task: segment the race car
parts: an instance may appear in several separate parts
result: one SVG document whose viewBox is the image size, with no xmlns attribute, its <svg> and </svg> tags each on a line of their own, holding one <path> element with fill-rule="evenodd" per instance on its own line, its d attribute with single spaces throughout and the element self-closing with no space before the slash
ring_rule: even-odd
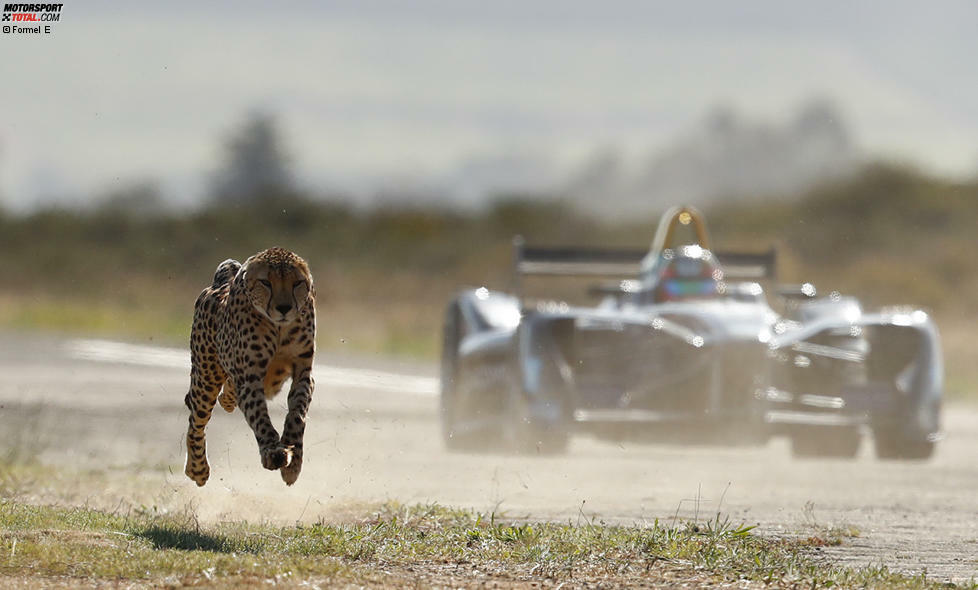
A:
<svg viewBox="0 0 978 590">
<path fill-rule="evenodd" d="M 876 455 L 882 459 L 927 459 L 941 436 L 940 420 L 943 379 L 942 355 L 936 325 L 925 311 L 908 307 L 865 311 L 858 300 L 835 293 L 819 298 L 813 285 L 774 286 L 776 252 L 748 253 L 713 251 L 702 213 L 691 207 L 676 207 L 664 214 L 649 251 L 528 247 L 520 237 L 514 241 L 514 293 L 504 293 L 483 287 L 463 290 L 452 299 L 445 312 L 441 369 L 440 415 L 444 444 L 451 450 L 472 451 L 495 450 L 549 454 L 564 452 L 572 435 L 585 432 L 606 439 L 693 443 L 764 444 L 773 436 L 789 436 L 793 454 L 802 457 L 856 457 L 865 434 L 872 434 Z M 560 298 L 532 297 L 524 293 L 523 283 L 528 276 L 615 279 L 589 288 L 598 303 L 572 304 Z M 769 302 L 764 286 L 776 292 Z"/>
</svg>

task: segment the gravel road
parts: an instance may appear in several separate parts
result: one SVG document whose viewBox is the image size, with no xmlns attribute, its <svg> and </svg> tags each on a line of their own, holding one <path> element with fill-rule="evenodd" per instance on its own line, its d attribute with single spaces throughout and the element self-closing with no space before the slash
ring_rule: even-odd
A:
<svg viewBox="0 0 978 590">
<path fill-rule="evenodd" d="M 306 463 L 298 484 L 288 489 L 275 473 L 261 469 L 254 439 L 240 413 L 229 415 L 218 408 L 208 429 L 211 482 L 200 490 L 182 474 L 186 411 L 182 403 L 188 382 L 184 352 L 0 332 L 0 440 L 10 449 L 39 456 L 43 463 L 101 470 L 133 480 L 134 486 L 88 491 L 94 498 L 103 493 L 172 508 L 191 504 L 202 519 L 246 519 L 290 522 L 338 518 L 364 504 L 393 500 L 405 503 L 432 502 L 537 519 L 634 523 L 713 518 L 718 511 L 735 523 L 756 524 L 764 535 L 812 536 L 833 528 L 853 532 L 840 546 L 822 549 L 827 557 L 851 564 L 885 564 L 892 569 L 960 582 L 978 576 L 978 406 L 949 404 L 944 419 L 947 436 L 932 460 L 924 463 L 877 462 L 866 443 L 857 460 L 794 460 L 780 440 L 756 449 L 603 443 L 584 437 L 575 440 L 566 458 L 447 454 L 440 443 L 437 423 L 434 366 L 321 355 L 316 368 L 317 389 L 306 433 Z M 280 422 L 285 412 L 284 395 L 271 403 L 274 421 Z"/>
</svg>

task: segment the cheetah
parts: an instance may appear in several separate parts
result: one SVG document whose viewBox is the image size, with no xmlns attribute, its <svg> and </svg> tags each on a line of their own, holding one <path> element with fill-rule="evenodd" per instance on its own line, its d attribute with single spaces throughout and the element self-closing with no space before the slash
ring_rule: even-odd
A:
<svg viewBox="0 0 978 590">
<path fill-rule="evenodd" d="M 314 387 L 311 371 L 315 349 L 315 289 L 307 263 L 293 252 L 277 247 L 258 252 L 243 263 L 229 259 L 217 266 L 212 285 L 204 289 L 196 300 L 191 335 L 191 383 L 184 401 L 190 412 L 186 441 L 187 455 L 185 474 L 199 486 L 204 486 L 210 475 L 204 431 L 216 402 L 229 413 L 240 407 L 257 440 L 262 466 L 270 470 L 279 470 L 285 483 L 291 486 L 297 479 L 302 468 L 305 422 Z M 288 410 L 281 439 L 270 420 L 265 402 L 277 394 L 285 380 L 291 377 L 292 382 L 288 397 Z"/>
</svg>

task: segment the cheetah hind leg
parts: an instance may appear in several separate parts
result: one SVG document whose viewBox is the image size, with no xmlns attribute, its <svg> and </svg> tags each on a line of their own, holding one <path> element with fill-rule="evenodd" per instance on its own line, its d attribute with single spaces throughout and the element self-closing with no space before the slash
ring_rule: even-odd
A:
<svg viewBox="0 0 978 590">
<path fill-rule="evenodd" d="M 226 412 L 231 413 L 235 410 L 237 403 L 236 394 L 230 378 L 225 383 L 221 392 L 218 397 L 218 401 L 221 406 Z"/>
</svg>

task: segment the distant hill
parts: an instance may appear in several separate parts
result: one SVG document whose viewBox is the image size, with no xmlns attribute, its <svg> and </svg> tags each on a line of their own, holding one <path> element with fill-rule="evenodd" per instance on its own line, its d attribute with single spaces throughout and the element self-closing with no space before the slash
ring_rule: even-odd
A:
<svg viewBox="0 0 978 590">
<path fill-rule="evenodd" d="M 854 172 L 859 158 L 841 114 L 830 102 L 819 100 L 806 104 L 792 120 L 780 126 L 747 120 L 729 108 L 718 108 L 673 145 L 642 160 L 636 165 L 628 165 L 620 152 L 601 151 L 570 177 L 564 192 L 581 211 L 612 218 L 650 214 L 677 202 L 706 206 L 722 202 L 755 200 L 776 195 L 789 200 L 819 182 L 835 180 Z"/>
</svg>

